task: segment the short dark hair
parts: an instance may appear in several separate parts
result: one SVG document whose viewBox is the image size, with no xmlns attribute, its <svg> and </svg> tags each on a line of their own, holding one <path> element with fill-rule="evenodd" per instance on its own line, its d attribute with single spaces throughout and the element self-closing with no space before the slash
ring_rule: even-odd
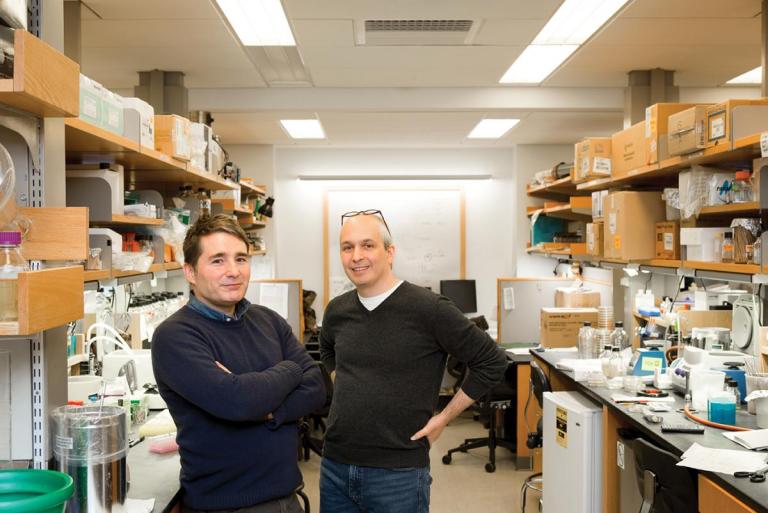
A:
<svg viewBox="0 0 768 513">
<path fill-rule="evenodd" d="M 245 232 L 237 222 L 228 216 L 221 214 L 199 218 L 187 231 L 183 244 L 184 260 L 194 268 L 201 254 L 200 239 L 203 237 L 215 233 L 227 233 L 243 241 L 247 249 L 249 246 L 249 242 Z"/>
</svg>

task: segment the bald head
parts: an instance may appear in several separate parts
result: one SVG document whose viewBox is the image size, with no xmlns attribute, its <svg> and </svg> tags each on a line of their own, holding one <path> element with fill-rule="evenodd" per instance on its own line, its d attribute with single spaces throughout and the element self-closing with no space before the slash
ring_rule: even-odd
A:
<svg viewBox="0 0 768 513">
<path fill-rule="evenodd" d="M 382 218 L 377 215 L 358 215 L 347 219 L 344 223 L 340 235 L 340 241 L 344 241 L 344 232 L 346 227 L 347 232 L 354 227 L 360 227 L 364 226 L 369 227 L 374 226 L 377 228 L 380 241 L 383 245 L 385 249 L 389 248 L 393 243 L 392 236 Z"/>
</svg>

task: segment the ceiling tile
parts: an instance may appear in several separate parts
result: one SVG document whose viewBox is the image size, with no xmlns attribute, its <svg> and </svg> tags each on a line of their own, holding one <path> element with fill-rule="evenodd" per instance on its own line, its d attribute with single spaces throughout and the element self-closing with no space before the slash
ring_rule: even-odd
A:
<svg viewBox="0 0 768 513">
<path fill-rule="evenodd" d="M 136 20 L 159 19 L 175 20 L 182 19 L 219 19 L 218 13 L 209 0 L 132 0 L 128 1 L 122 0 L 84 0 L 84 3 L 104 19 L 132 19 Z M 84 7 L 83 11 L 88 10 Z"/>
</svg>

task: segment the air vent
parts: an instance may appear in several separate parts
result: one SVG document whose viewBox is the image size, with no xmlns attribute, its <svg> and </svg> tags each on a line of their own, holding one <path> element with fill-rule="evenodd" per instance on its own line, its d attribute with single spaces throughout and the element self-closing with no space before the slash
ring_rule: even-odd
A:
<svg viewBox="0 0 768 513">
<path fill-rule="evenodd" d="M 358 44 L 369 46 L 451 46 L 468 44 L 474 34 L 475 20 L 365 20 L 364 24 L 356 22 L 356 39 Z"/>
<path fill-rule="evenodd" d="M 428 31 L 447 32 L 469 32 L 473 24 L 473 20 L 365 20 L 365 27 L 367 32 L 381 31 L 420 32 Z"/>
</svg>

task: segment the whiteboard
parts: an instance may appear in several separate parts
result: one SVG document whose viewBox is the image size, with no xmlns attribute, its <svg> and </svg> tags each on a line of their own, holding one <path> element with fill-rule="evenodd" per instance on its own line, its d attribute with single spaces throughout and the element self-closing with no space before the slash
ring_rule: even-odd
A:
<svg viewBox="0 0 768 513">
<path fill-rule="evenodd" d="M 417 285 L 428 287 L 435 292 L 439 292 L 439 281 L 446 279 L 463 279 L 465 265 L 464 198 L 462 190 L 341 190 L 327 192 L 325 206 L 325 239 L 324 278 L 325 302 L 355 287 L 347 278 L 340 261 L 339 239 L 342 213 L 372 209 L 381 210 L 391 231 L 395 248 L 393 270 L 396 276 Z"/>
</svg>

